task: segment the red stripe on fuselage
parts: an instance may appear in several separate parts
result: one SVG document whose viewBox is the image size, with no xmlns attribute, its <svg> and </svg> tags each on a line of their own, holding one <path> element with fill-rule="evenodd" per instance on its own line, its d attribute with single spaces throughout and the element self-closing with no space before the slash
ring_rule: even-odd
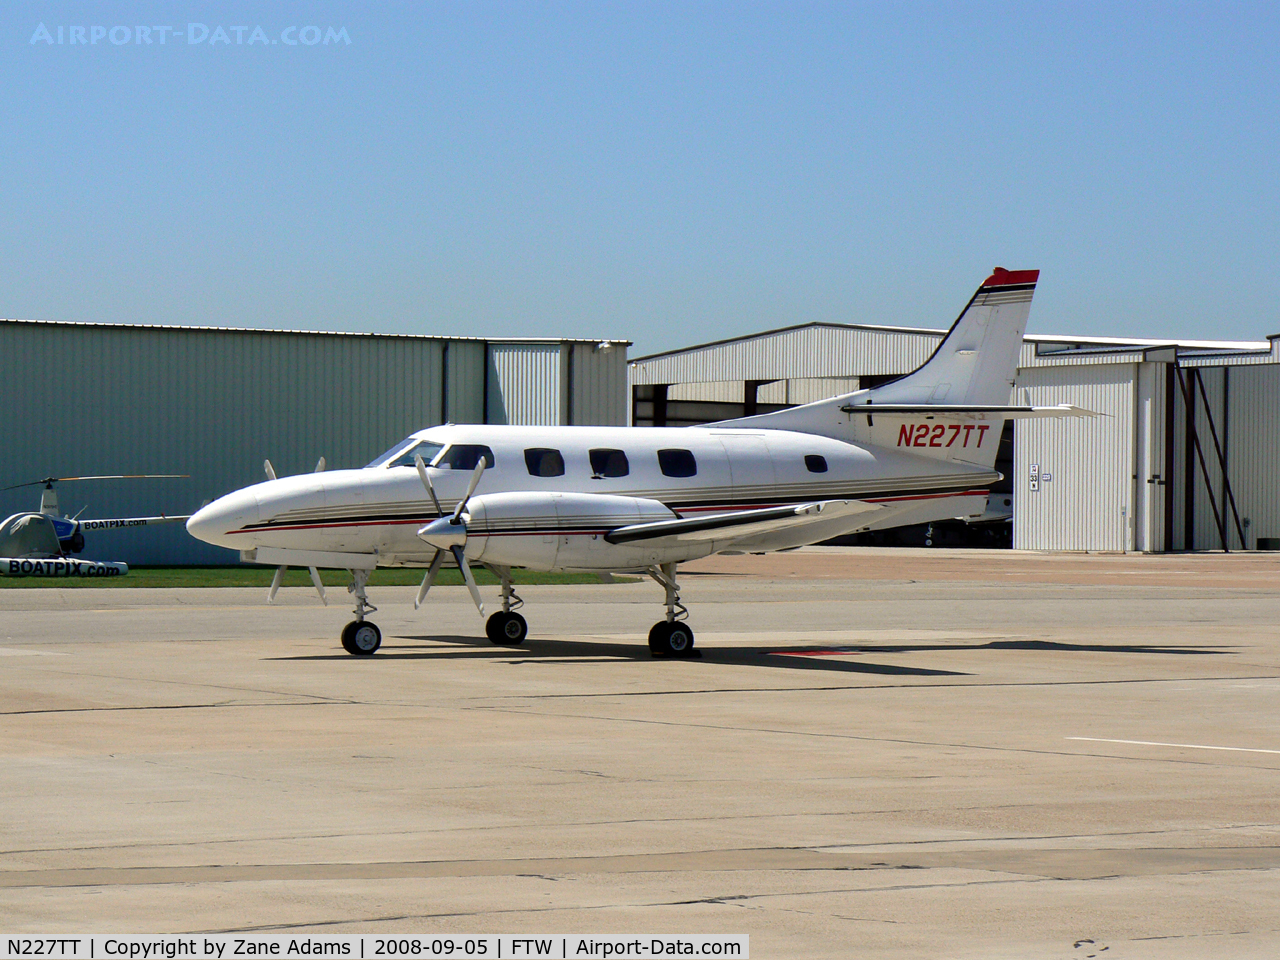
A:
<svg viewBox="0 0 1280 960">
<path fill-rule="evenodd" d="M 349 529 L 393 525 L 423 525 L 438 518 L 433 516 L 415 519 L 379 520 L 352 522 L 327 522 L 307 524 L 263 526 L 227 531 L 228 534 L 327 529 Z M 681 518 L 691 514 L 746 512 L 816 502 L 810 499 L 783 503 L 755 504 L 738 508 L 719 506 L 694 507 L 676 511 Z M 869 498 L 861 502 L 874 503 L 896 503 L 956 497 L 985 496 L 989 493 L 986 489 L 955 492 L 899 496 L 883 498 Z M 561 532 L 553 528 L 530 533 L 514 534 L 495 533 L 479 534 L 485 536 L 544 535 Z M 598 531 L 567 531 L 567 535 L 599 535 L 610 531 L 606 529 Z"/>
</svg>

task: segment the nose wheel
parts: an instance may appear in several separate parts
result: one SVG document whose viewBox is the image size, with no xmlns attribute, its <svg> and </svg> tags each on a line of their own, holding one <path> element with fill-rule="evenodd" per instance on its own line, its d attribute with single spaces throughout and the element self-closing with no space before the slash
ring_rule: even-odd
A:
<svg viewBox="0 0 1280 960">
<path fill-rule="evenodd" d="M 694 633 L 685 623 L 676 621 L 661 621 L 653 625 L 649 633 L 649 646 L 652 654 L 656 656 L 681 657 L 691 656 L 694 644 Z"/>
<path fill-rule="evenodd" d="M 492 615 L 486 622 L 486 634 L 493 643 L 500 645 L 521 645 L 527 636 L 528 630 L 527 622 L 523 616 L 514 612 L 499 612 Z"/>
<path fill-rule="evenodd" d="M 370 656 L 378 650 L 381 644 L 381 633 L 379 628 L 371 622 L 366 620 L 357 620 L 351 622 L 344 627 L 341 636 L 342 647 L 349 653 L 356 656 Z"/>
</svg>

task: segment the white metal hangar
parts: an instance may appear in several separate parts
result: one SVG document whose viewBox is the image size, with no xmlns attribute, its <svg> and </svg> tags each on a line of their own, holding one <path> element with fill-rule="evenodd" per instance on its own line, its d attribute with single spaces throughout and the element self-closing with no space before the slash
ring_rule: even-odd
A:
<svg viewBox="0 0 1280 960">
<path fill-rule="evenodd" d="M 1106 414 L 1102 418 L 1007 421 L 1010 455 L 996 466 L 1008 474 L 1015 549 L 1161 552 L 1200 549 L 1280 549 L 1280 335 L 1261 341 L 1160 341 L 1030 335 L 1024 341 L 1014 398 L 1020 404 L 1070 403 Z M 943 330 L 814 322 L 639 358 L 630 362 L 631 422 L 637 425 L 705 423 L 818 400 L 881 383 L 911 371 L 927 359 L 945 334 Z"/>
<path fill-rule="evenodd" d="M 0 461 L 0 488 L 47 477 L 113 474 L 188 474 L 188 480 L 86 481 L 57 487 L 63 509 L 70 514 L 87 505 L 86 517 L 123 517 L 189 513 L 210 499 L 263 478 L 263 460 L 269 458 L 280 475 L 310 471 L 323 455 L 329 468 L 361 466 L 408 433 L 443 421 L 507 424 L 626 424 L 626 340 L 486 339 L 329 332 L 0 320 L 0 371 L 9 387 Z M 125 559 L 138 564 L 233 563 L 232 554 L 193 540 L 178 523 L 138 531 L 96 531 L 89 535 L 85 559 Z M 37 508 L 41 496 L 38 485 L 0 493 L 0 516 Z"/>
</svg>

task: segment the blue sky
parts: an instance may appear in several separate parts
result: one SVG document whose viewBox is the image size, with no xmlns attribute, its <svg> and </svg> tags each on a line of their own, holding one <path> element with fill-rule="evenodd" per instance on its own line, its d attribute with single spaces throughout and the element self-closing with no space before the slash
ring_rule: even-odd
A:
<svg viewBox="0 0 1280 960">
<path fill-rule="evenodd" d="M 1249 339 L 1280 332 L 1280 133 L 1277 129 L 1280 17 L 1274 4 L 761 3 L 133 4 L 29 2 L 0 9 L 0 107 L 6 144 L 0 155 L 0 317 L 234 325 L 473 335 L 617 337 L 635 340 L 634 355 L 808 320 L 947 326 L 991 266 L 1042 269 L 1032 332 Z M 232 43 L 136 42 L 138 23 L 186 32 L 189 22 L 224 28 Z M 128 28 L 89 44 L 31 42 L 42 22 L 52 37 L 77 25 Z M 307 25 L 344 30 L 351 41 L 290 44 Z M 248 44 L 254 26 L 275 43 Z"/>
</svg>

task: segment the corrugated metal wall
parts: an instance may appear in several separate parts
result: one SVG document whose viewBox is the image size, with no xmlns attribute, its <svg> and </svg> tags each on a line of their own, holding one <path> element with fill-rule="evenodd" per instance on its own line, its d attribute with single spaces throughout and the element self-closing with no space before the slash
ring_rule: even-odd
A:
<svg viewBox="0 0 1280 960">
<path fill-rule="evenodd" d="M 51 475 L 161 473 L 191 474 L 191 480 L 89 481 L 57 486 L 63 512 L 72 513 L 87 505 L 86 518 L 189 513 L 212 498 L 263 479 L 262 460 L 270 457 L 279 475 L 311 471 L 322 454 L 330 469 L 363 465 L 400 438 L 447 418 L 459 423 L 484 421 L 487 362 L 491 422 L 552 424 L 560 422 L 561 342 L 508 344 L 418 337 L 0 321 L 0 374 L 10 388 L 0 435 L 0 487 Z M 193 540 L 178 524 L 135 530 L 90 533 L 85 558 L 122 559 L 137 564 L 234 562 L 234 554 Z M 587 386 L 574 408 L 584 422 L 624 422 L 628 403 L 625 386 L 626 345 L 619 342 L 601 358 L 581 365 Z M 0 517 L 39 507 L 39 487 L 0 493 Z M 619 385 L 613 398 L 607 397 L 610 379 Z"/>
<path fill-rule="evenodd" d="M 446 406 L 444 416 L 450 423 L 483 423 L 485 412 L 485 387 L 486 343 L 473 341 L 449 341 L 447 345 Z"/>
<path fill-rule="evenodd" d="M 494 424 L 533 425 L 554 425 L 562 423 L 562 361 L 560 344 L 490 343 L 488 354 L 488 389 L 487 422 Z"/>
<path fill-rule="evenodd" d="M 859 377 L 836 377 L 834 378 L 809 378 L 791 379 L 786 382 L 786 397 L 784 401 L 777 401 L 793 404 L 804 404 L 853 392 L 859 389 Z"/>
<path fill-rule="evenodd" d="M 269 457 L 280 475 L 309 471 L 323 454 L 331 467 L 360 466 L 399 438 L 441 419 L 441 341 L 429 339 L 0 322 L 0 370 L 13 389 L 3 423 L 1 487 L 47 475 L 162 473 L 191 474 L 191 480 L 95 481 L 62 484 L 57 488 L 63 509 L 71 514 L 87 504 L 87 517 L 188 513 L 207 500 L 263 478 L 262 460 Z M 230 553 L 192 540 L 179 525 L 90 535 L 84 557 L 126 559 L 136 563 L 228 562 Z M 4 493 L 0 508 L 9 513 L 37 507 L 38 488 Z"/>
<path fill-rule="evenodd" d="M 626 426 L 629 409 L 628 366 L 626 351 L 613 344 L 605 348 L 587 343 L 565 344 L 572 351 L 569 366 L 569 400 L 568 423 L 575 425 L 593 425 Z"/>
<path fill-rule="evenodd" d="M 1091 367 L 1046 367 L 1020 371 L 1015 396 L 1019 402 L 1040 405 L 1070 403 L 1110 415 L 1106 417 L 1018 420 L 1015 427 L 1014 488 L 1014 547 L 1020 550 L 1133 550 L 1134 456 L 1133 430 L 1136 369 L 1135 364 L 1108 364 Z M 1032 463 L 1052 477 L 1033 492 L 1029 482 Z"/>
<path fill-rule="evenodd" d="M 672 385 L 667 392 L 668 400 L 676 401 L 742 403 L 744 398 L 744 381 L 717 381 L 700 383 L 681 383 Z"/>
</svg>

